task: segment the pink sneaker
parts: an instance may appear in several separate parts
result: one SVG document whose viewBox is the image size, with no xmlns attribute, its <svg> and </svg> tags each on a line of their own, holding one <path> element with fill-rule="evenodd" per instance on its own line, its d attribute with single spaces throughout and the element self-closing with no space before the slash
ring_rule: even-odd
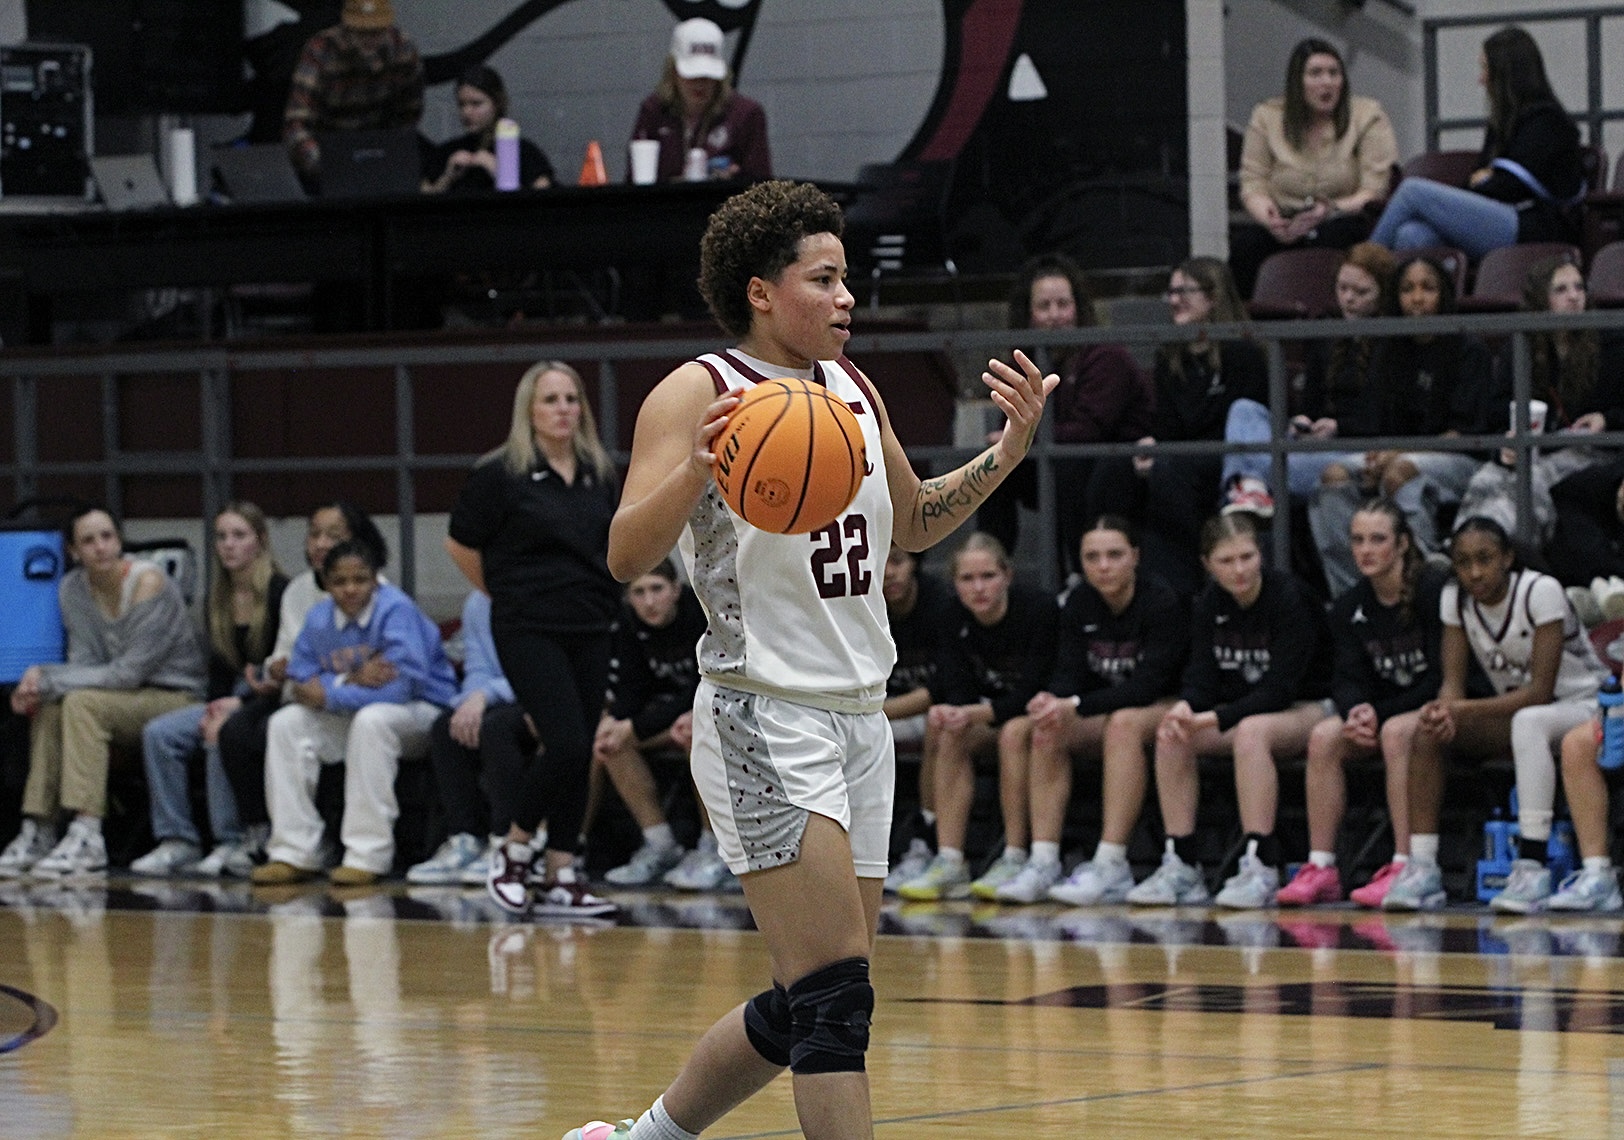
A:
<svg viewBox="0 0 1624 1140">
<path fill-rule="evenodd" d="M 1397 862 L 1391 862 L 1379 870 L 1367 884 L 1351 892 L 1349 896 L 1357 905 L 1372 909 L 1380 909 L 1393 880 L 1403 868 L 1404 864 Z"/>
<path fill-rule="evenodd" d="M 1305 906 L 1339 901 L 1344 897 L 1339 872 L 1336 867 L 1321 867 L 1305 862 L 1288 884 L 1278 890 L 1276 894 L 1276 904 L 1282 906 Z"/>
</svg>

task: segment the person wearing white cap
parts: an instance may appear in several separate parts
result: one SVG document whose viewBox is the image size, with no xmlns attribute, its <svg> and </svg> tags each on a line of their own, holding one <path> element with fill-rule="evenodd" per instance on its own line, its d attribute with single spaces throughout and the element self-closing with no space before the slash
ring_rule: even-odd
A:
<svg viewBox="0 0 1624 1140">
<path fill-rule="evenodd" d="M 677 24 L 657 89 L 642 102 L 631 137 L 635 139 L 656 139 L 661 142 L 656 180 L 668 181 L 682 178 L 688 153 L 696 148 L 706 152 L 706 177 L 763 180 L 772 177 L 765 111 L 759 103 L 733 91 L 722 29 L 710 19 L 694 18 Z"/>
</svg>

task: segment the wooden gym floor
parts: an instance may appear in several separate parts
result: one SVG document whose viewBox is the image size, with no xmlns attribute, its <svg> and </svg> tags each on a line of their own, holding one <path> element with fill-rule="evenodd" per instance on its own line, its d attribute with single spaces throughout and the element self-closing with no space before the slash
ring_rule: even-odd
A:
<svg viewBox="0 0 1624 1140">
<path fill-rule="evenodd" d="M 738 896 L 627 895 L 620 919 L 593 925 L 500 922 L 476 892 L 398 887 L 344 894 L 320 886 L 273 892 L 234 885 L 139 882 L 116 877 L 97 885 L 0 884 L 0 1137 L 556 1137 L 580 1122 L 641 1112 L 714 1017 L 764 984 L 764 952 Z M 1386 916 L 1340 908 L 1306 913 L 1011 909 L 954 904 L 888 906 L 873 972 L 879 997 L 870 1063 L 880 1140 L 1109 1137 L 1624 1136 L 1624 918 L 1501 919 L 1475 907 L 1429 916 Z M 786 1079 L 708 1132 L 710 1140 L 798 1136 Z"/>
</svg>

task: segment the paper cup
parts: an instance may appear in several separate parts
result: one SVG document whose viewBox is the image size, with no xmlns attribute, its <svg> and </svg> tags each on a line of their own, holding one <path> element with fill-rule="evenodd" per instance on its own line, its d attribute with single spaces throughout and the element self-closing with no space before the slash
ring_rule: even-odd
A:
<svg viewBox="0 0 1624 1140">
<path fill-rule="evenodd" d="M 1530 399 L 1528 403 L 1528 426 L 1530 431 L 1534 433 L 1540 433 L 1544 431 L 1548 409 L 1548 405 L 1545 401 Z M 1512 401 L 1510 407 L 1511 425 L 1516 426 L 1516 401 Z"/>
<path fill-rule="evenodd" d="M 660 145 L 659 140 L 637 139 L 629 143 L 632 180 L 634 184 L 647 185 L 656 183 Z"/>
</svg>

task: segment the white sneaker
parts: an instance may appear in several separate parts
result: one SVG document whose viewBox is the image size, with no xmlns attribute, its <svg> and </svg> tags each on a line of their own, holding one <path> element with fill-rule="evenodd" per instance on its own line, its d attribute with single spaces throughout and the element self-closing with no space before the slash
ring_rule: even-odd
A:
<svg viewBox="0 0 1624 1140">
<path fill-rule="evenodd" d="M 504 843 L 504 836 L 493 835 L 488 838 L 485 848 L 479 856 L 462 871 L 459 882 L 465 886 L 483 886 L 486 882 L 492 854 Z"/>
<path fill-rule="evenodd" d="M 217 844 L 211 852 L 189 869 L 189 873 L 199 877 L 248 879 L 256 865 L 253 851 L 248 842 L 244 841 L 229 841 Z"/>
<path fill-rule="evenodd" d="M 1577 912 L 1616 912 L 1624 909 L 1624 897 L 1619 888 L 1616 867 L 1595 870 L 1582 868 L 1566 877 L 1558 891 L 1546 900 L 1546 908 L 1552 911 Z"/>
<path fill-rule="evenodd" d="M 1106 860 L 1092 859 L 1078 864 L 1069 878 L 1051 887 L 1048 893 L 1050 899 L 1073 906 L 1091 906 L 1101 904 L 1123 902 L 1134 885 L 1131 868 L 1125 860 Z"/>
<path fill-rule="evenodd" d="M 617 886 L 643 886 L 659 881 L 665 873 L 680 863 L 684 854 L 684 849 L 675 843 L 661 847 L 645 842 L 633 855 L 627 863 L 609 870 L 604 875 L 604 881 Z"/>
<path fill-rule="evenodd" d="M 24 816 L 19 832 L 0 854 L 0 879 L 18 878 L 23 876 L 52 850 L 57 842 L 58 836 L 54 828 Z"/>
<path fill-rule="evenodd" d="M 1264 908 L 1271 905 L 1280 886 L 1280 877 L 1277 869 L 1263 864 L 1250 850 L 1240 858 L 1237 874 L 1228 879 L 1213 900 L 1215 905 L 1229 909 L 1244 910 Z"/>
<path fill-rule="evenodd" d="M 1604 621 L 1604 615 L 1595 589 L 1590 587 L 1573 586 L 1567 588 L 1565 592 L 1580 621 L 1586 629 L 1592 629 Z"/>
<path fill-rule="evenodd" d="M 666 885 L 678 890 L 702 892 L 737 888 L 738 881 L 717 851 L 697 848 L 690 852 L 674 867 L 665 873 L 662 880 Z"/>
<path fill-rule="evenodd" d="M 1154 873 L 1127 893 L 1125 901 L 1132 905 L 1168 906 L 1203 905 L 1211 900 L 1199 869 L 1186 864 L 1175 852 L 1172 840 L 1168 840 L 1160 865 Z"/>
<path fill-rule="evenodd" d="M 1017 875 L 997 888 L 995 892 L 996 901 L 1004 903 L 1031 904 L 1046 899 L 1049 891 L 1061 878 L 1062 868 L 1058 860 L 1042 862 L 1032 859 L 1027 862 Z"/>
<path fill-rule="evenodd" d="M 928 866 L 932 858 L 932 852 L 928 844 L 924 839 L 916 837 L 911 840 L 907 849 L 899 860 L 891 869 L 885 880 L 884 889 L 885 893 L 896 893 L 901 885 L 921 875 Z"/>
<path fill-rule="evenodd" d="M 165 838 L 152 851 L 130 863 L 130 870 L 134 875 L 157 877 L 163 877 L 186 873 L 192 870 L 203 854 L 197 844 L 179 839 Z"/>
<path fill-rule="evenodd" d="M 978 878 L 970 884 L 969 891 L 973 897 L 986 901 L 996 901 L 998 889 L 1014 879 L 1026 865 L 1028 861 L 1025 857 L 1014 855 L 1006 851 Z"/>
<path fill-rule="evenodd" d="M 919 875 L 901 885 L 897 893 L 904 899 L 912 901 L 934 901 L 963 898 L 969 894 L 970 883 L 968 870 L 962 860 L 951 861 L 938 853 Z"/>
<path fill-rule="evenodd" d="M 470 833 L 457 833 L 448 837 L 429 859 L 411 866 L 404 875 L 408 883 L 430 885 L 453 885 L 461 882 L 463 872 L 483 854 L 486 843 Z"/>
<path fill-rule="evenodd" d="M 1549 869 L 1536 860 L 1520 858 L 1514 861 L 1503 890 L 1491 899 L 1489 905 L 1495 911 L 1506 913 L 1527 914 L 1541 910 L 1551 893 L 1551 877 Z"/>
<path fill-rule="evenodd" d="M 1615 576 L 1605 579 L 1598 577 L 1593 579 L 1591 588 L 1604 619 L 1612 619 L 1624 617 L 1624 579 Z"/>
<path fill-rule="evenodd" d="M 104 837 L 100 831 L 76 819 L 68 828 L 65 834 L 49 854 L 33 865 L 31 872 L 34 876 L 44 878 L 58 878 L 102 872 L 106 870 L 108 863 Z"/>
</svg>

